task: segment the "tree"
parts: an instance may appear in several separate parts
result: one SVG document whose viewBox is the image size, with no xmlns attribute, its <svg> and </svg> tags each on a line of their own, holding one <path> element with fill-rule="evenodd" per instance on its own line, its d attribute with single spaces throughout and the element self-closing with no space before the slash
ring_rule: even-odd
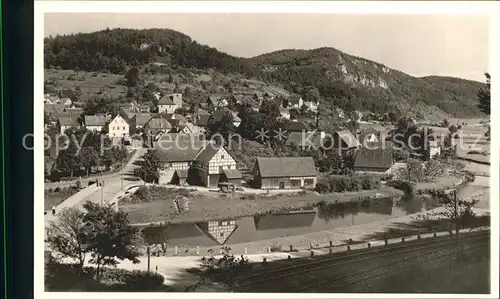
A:
<svg viewBox="0 0 500 299">
<path fill-rule="evenodd" d="M 130 226 L 130 221 L 127 214 L 122 211 L 115 212 L 110 206 L 102 206 L 89 201 L 84 204 L 86 212 L 83 217 L 86 228 L 85 240 L 87 245 L 87 249 L 91 256 L 90 263 L 96 265 L 96 279 L 99 280 L 101 269 L 105 266 L 116 266 L 121 261 L 126 259 L 135 263 L 139 263 L 138 257 L 139 253 L 134 246 L 137 245 L 138 237 L 137 229 Z"/>
<path fill-rule="evenodd" d="M 304 101 L 317 102 L 318 102 L 320 98 L 320 94 L 318 90 L 315 86 L 306 86 L 302 91 L 302 96 Z"/>
<path fill-rule="evenodd" d="M 405 181 L 418 183 L 418 182 L 422 181 L 423 175 L 423 168 L 422 164 L 419 160 L 413 159 L 410 158 L 405 161 L 405 165 L 406 167 L 398 169 L 397 173 L 397 177 Z"/>
<path fill-rule="evenodd" d="M 439 176 L 440 176 L 444 173 L 445 169 L 444 165 L 437 161 L 431 159 L 424 164 L 424 176 L 427 178 L 434 179 Z"/>
<path fill-rule="evenodd" d="M 53 253 L 55 253 L 58 258 L 70 258 L 77 261 L 78 267 L 83 268 L 85 262 L 86 254 L 88 251 L 88 245 L 85 240 L 86 228 L 83 219 L 83 213 L 75 208 L 68 208 L 59 212 L 57 222 L 50 222 L 48 229 L 48 242 Z"/>
<path fill-rule="evenodd" d="M 485 73 L 486 79 L 486 88 L 482 88 L 478 91 L 477 95 L 478 99 L 478 108 L 483 112 L 488 115 L 490 115 L 491 111 L 491 105 L 490 100 L 491 96 L 490 92 L 491 82 L 491 77 L 489 73 Z"/>
<path fill-rule="evenodd" d="M 97 166 L 100 160 L 99 154 L 95 148 L 94 147 L 86 146 L 88 147 L 83 147 L 80 152 L 80 160 L 81 166 L 84 166 L 86 170 L 87 176 L 89 176 L 89 173 L 92 168 L 92 167 Z"/>
<path fill-rule="evenodd" d="M 276 118 L 280 116 L 280 113 L 279 108 L 276 102 L 271 100 L 264 100 L 261 105 L 259 109 L 259 111 L 260 113 L 272 118 Z"/>
<path fill-rule="evenodd" d="M 456 232 L 456 236 L 458 239 L 458 234 L 460 229 L 465 227 L 469 221 L 473 219 L 475 216 L 473 209 L 479 201 L 475 199 L 462 199 L 458 197 L 455 190 L 451 192 L 443 191 L 439 191 L 435 192 L 434 196 L 438 199 L 441 204 L 443 208 L 437 211 L 431 211 L 420 215 L 417 217 L 424 219 L 428 219 L 436 217 L 446 219 L 453 224 Z"/>
<path fill-rule="evenodd" d="M 209 257 L 203 257 L 202 260 L 200 280 L 197 284 L 186 288 L 186 291 L 192 291 L 209 279 L 215 281 L 220 282 L 227 291 L 232 292 L 238 280 L 246 270 L 251 267 L 247 258 L 242 257 L 238 258 L 231 254 L 229 247 L 224 247 L 222 257 L 218 258 L 213 256 Z"/>
<path fill-rule="evenodd" d="M 290 119 L 298 119 L 300 115 L 300 113 L 298 109 L 294 108 L 293 108 L 289 110 L 290 115 Z"/>
<path fill-rule="evenodd" d="M 143 160 L 138 172 L 140 177 L 146 182 L 154 182 L 158 181 L 160 174 L 159 172 L 162 167 L 162 165 L 166 160 L 159 150 L 154 149 L 150 149 L 142 156 Z"/>
<path fill-rule="evenodd" d="M 138 85 L 139 81 L 139 70 L 135 67 L 134 67 L 127 71 L 127 72 L 125 75 L 126 81 L 126 85 L 129 87 L 134 87 Z"/>
<path fill-rule="evenodd" d="M 66 173 L 70 173 L 71 179 L 75 170 L 79 170 L 80 166 L 80 156 L 76 154 L 79 152 L 76 146 L 73 141 L 70 141 L 68 148 L 58 153 L 55 164 L 56 164 L 56 169 L 62 171 Z"/>
<path fill-rule="evenodd" d="M 223 137 L 225 142 L 228 142 L 229 138 L 229 134 L 234 130 L 233 119 L 232 114 L 228 111 L 226 111 L 220 120 L 221 121 L 217 121 L 212 118 L 209 121 L 207 125 L 207 135 L 210 139 L 214 134 L 219 134 Z"/>
</svg>

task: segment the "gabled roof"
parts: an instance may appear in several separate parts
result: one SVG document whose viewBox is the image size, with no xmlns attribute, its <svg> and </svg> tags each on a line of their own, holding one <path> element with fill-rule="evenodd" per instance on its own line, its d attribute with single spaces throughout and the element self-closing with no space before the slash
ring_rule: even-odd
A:
<svg viewBox="0 0 500 299">
<path fill-rule="evenodd" d="M 392 150 L 388 148 L 384 149 L 380 148 L 375 149 L 359 148 L 356 152 L 355 160 L 354 165 L 355 169 L 358 168 L 368 168 L 389 169 L 394 163 L 393 157 Z"/>
<path fill-rule="evenodd" d="M 288 133 L 288 137 L 286 143 L 288 145 L 294 145 L 302 147 L 308 146 L 312 145 L 310 143 L 311 143 L 318 147 L 322 145 L 321 134 L 321 133 L 317 131 L 313 131 L 311 132 L 292 132 Z M 310 142 L 309 144 L 308 139 Z"/>
<path fill-rule="evenodd" d="M 172 127 L 170 123 L 167 120 L 160 117 L 154 117 L 145 123 L 144 127 L 147 127 L 147 129 L 171 129 Z"/>
<path fill-rule="evenodd" d="M 231 169 L 225 169 L 224 168 L 223 173 L 227 179 L 242 179 L 242 175 L 239 170 L 234 169 L 230 170 Z"/>
<path fill-rule="evenodd" d="M 78 117 L 69 115 L 71 116 L 59 116 L 58 119 L 59 125 L 64 126 L 77 126 L 79 125 L 78 121 Z"/>
<path fill-rule="evenodd" d="M 135 119 L 134 117 L 135 125 L 138 126 L 144 126 L 152 117 L 153 116 L 149 113 L 137 113 L 139 114 L 135 114 Z"/>
<path fill-rule="evenodd" d="M 44 109 L 46 113 L 51 114 L 55 114 L 60 113 L 64 111 L 66 106 L 63 104 L 44 104 Z"/>
<path fill-rule="evenodd" d="M 207 143 L 207 140 L 201 140 L 199 134 L 168 133 L 163 135 L 162 135 L 155 145 L 155 149 L 167 157 L 167 161 L 172 162 L 180 162 L 195 161 L 197 154 L 204 148 Z"/>
<path fill-rule="evenodd" d="M 158 105 L 175 105 L 175 104 L 170 96 L 167 94 L 168 95 L 164 95 L 158 102 Z"/>
<path fill-rule="evenodd" d="M 260 171 L 260 177 L 289 177 L 312 176 L 316 176 L 317 174 L 315 166 L 312 157 L 284 157 L 280 158 L 274 157 L 267 158 L 261 157 L 257 157 L 256 166 Z"/>
<path fill-rule="evenodd" d="M 200 127 L 205 127 L 207 126 L 209 121 L 211 117 L 211 115 L 205 114 L 201 114 L 197 116 L 194 122 L 195 122 L 196 125 Z"/>
<path fill-rule="evenodd" d="M 341 130 L 343 131 L 338 131 L 336 132 L 341 139 L 346 143 L 349 148 L 356 147 L 360 146 L 360 144 L 356 137 L 348 130 Z"/>
<path fill-rule="evenodd" d="M 197 155 L 196 160 L 200 162 L 204 165 L 208 164 L 213 157 L 217 154 L 222 147 L 218 145 L 214 144 L 209 144 Z"/>
<path fill-rule="evenodd" d="M 85 114 L 84 119 L 85 126 L 104 126 L 106 123 L 106 119 L 104 116 L 90 115 L 86 115 Z"/>
</svg>

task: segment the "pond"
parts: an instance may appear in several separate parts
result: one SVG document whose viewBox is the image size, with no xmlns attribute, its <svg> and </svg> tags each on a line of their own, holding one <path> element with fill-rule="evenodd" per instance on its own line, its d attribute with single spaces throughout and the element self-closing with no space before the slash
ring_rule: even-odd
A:
<svg viewBox="0 0 500 299">
<path fill-rule="evenodd" d="M 363 202 L 323 205 L 311 210 L 277 214 L 272 214 L 215 221 L 175 224 L 169 224 L 165 226 L 145 227 L 141 230 L 146 243 L 153 244 L 167 243 L 168 245 L 189 246 L 208 246 L 227 245 L 283 237 L 299 235 L 342 227 L 369 223 L 381 220 L 390 219 L 433 209 L 439 207 L 438 199 L 414 197 L 412 198 L 384 198 L 367 200 Z M 458 188 L 457 193 L 458 197 L 465 197 L 468 189 L 466 185 Z"/>
</svg>

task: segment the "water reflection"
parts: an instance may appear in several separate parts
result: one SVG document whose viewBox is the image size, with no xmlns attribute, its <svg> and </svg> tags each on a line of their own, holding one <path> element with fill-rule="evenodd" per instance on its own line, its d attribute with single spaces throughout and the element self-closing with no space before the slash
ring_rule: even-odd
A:
<svg viewBox="0 0 500 299">
<path fill-rule="evenodd" d="M 369 223 L 416 213 L 437 207 L 439 203 L 435 199 L 415 197 L 398 199 L 385 198 L 366 200 L 361 202 L 324 204 L 319 205 L 315 211 L 284 214 L 274 214 L 217 221 L 181 224 L 172 224 L 162 227 L 147 227 L 143 229 L 144 239 L 149 243 L 166 243 L 170 245 L 189 246 L 208 246 L 225 245 L 297 235 L 348 226 Z"/>
</svg>

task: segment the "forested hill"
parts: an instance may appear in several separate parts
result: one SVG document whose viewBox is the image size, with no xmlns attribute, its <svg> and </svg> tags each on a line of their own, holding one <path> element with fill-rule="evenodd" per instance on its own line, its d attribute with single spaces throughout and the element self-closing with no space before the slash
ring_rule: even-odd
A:
<svg viewBox="0 0 500 299">
<path fill-rule="evenodd" d="M 114 73 L 123 73 L 128 66 L 140 66 L 152 62 L 160 62 L 169 65 L 177 65 L 185 67 L 192 67 L 202 69 L 213 68 L 223 72 L 236 72 L 251 75 L 258 75 L 257 70 L 249 65 L 245 60 L 221 52 L 216 49 L 196 42 L 186 35 L 176 31 L 167 29 L 147 29 L 143 30 L 127 29 L 108 29 L 102 31 L 59 36 L 45 38 L 44 44 L 45 64 L 46 68 L 58 67 L 64 69 L 78 69 L 86 71 L 108 71 Z"/>
<path fill-rule="evenodd" d="M 330 109 L 334 106 L 382 113 L 392 111 L 398 114 L 409 114 L 422 119 L 432 115 L 437 119 L 449 115 L 460 117 L 476 117 L 482 115 L 477 106 L 476 93 L 485 84 L 456 78 L 436 77 L 417 78 L 387 67 L 382 64 L 347 54 L 333 48 L 322 48 L 311 50 L 282 50 L 262 55 L 249 59 L 235 57 L 198 43 L 186 35 L 176 31 L 165 29 L 148 29 L 144 30 L 122 29 L 113 29 L 90 33 L 51 37 L 45 39 L 45 67 L 91 71 L 102 71 L 123 74 L 129 66 L 140 66 L 153 62 L 160 62 L 172 67 L 180 67 L 202 69 L 211 68 L 226 74 L 239 73 L 271 83 L 276 83 L 296 93 L 305 94 L 313 88 L 318 90 L 322 103 Z"/>
</svg>

